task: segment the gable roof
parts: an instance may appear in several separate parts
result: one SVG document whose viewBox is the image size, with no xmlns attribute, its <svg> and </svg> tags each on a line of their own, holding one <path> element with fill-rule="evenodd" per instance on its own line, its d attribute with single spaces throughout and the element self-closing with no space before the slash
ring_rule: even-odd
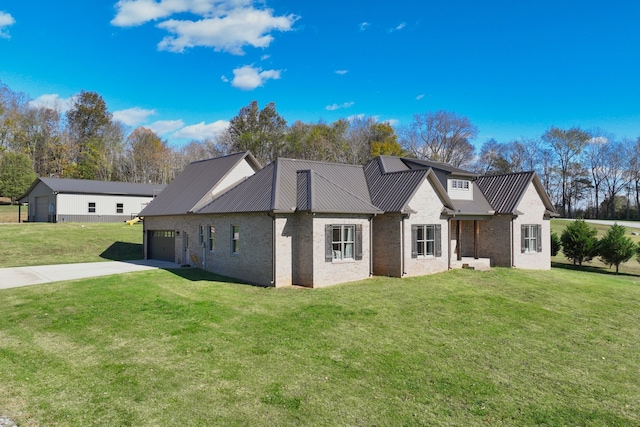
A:
<svg viewBox="0 0 640 427">
<path fill-rule="evenodd" d="M 388 156 L 381 156 L 369 162 L 365 167 L 365 172 L 373 204 L 386 212 L 396 212 L 409 213 L 413 210 L 407 205 L 419 187 L 425 179 L 429 179 L 443 202 L 443 206 L 453 209 L 453 203 L 440 183 L 435 176 L 432 168 L 409 169 L 401 158 Z"/>
<path fill-rule="evenodd" d="M 231 189 L 198 211 L 198 213 L 265 212 L 278 212 L 282 213 L 300 211 L 308 212 L 368 214 L 382 213 L 383 212 L 372 204 L 362 166 L 279 158 L 252 176 Z"/>
<path fill-rule="evenodd" d="M 261 166 L 249 151 L 238 153 L 210 159 L 192 162 L 185 168 L 157 198 L 140 212 L 140 216 L 149 215 L 173 215 L 193 212 L 212 200 L 214 196 L 212 192 L 215 188 L 237 165 L 246 160 L 256 172 Z"/>
<path fill-rule="evenodd" d="M 48 178 L 42 177 L 35 180 L 25 194 L 19 197 L 17 201 L 21 201 L 27 198 L 29 194 L 39 183 L 43 183 L 55 193 L 70 194 L 88 194 L 111 195 L 136 196 L 143 196 L 154 197 L 164 190 L 166 184 L 159 184 L 137 183 L 106 181 L 77 179 L 53 178 Z"/>
<path fill-rule="evenodd" d="M 553 216 L 557 215 L 554 208 L 543 187 L 536 173 L 532 171 L 524 172 L 495 175 L 485 175 L 478 177 L 476 181 L 479 189 L 481 190 L 491 205 L 499 214 L 520 214 L 516 210 L 530 183 L 533 183 L 549 215 Z"/>
</svg>

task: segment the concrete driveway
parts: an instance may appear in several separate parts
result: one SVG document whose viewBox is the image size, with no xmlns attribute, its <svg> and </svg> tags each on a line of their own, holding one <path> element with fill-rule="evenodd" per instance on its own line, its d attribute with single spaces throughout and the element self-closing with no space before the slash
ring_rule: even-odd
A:
<svg viewBox="0 0 640 427">
<path fill-rule="evenodd" d="M 0 289 L 4 289 L 60 281 L 125 273 L 129 272 L 169 268 L 181 268 L 178 264 L 163 261 L 151 260 L 137 260 L 135 261 L 111 261 L 87 263 L 67 264 L 20 267 L 8 268 L 0 268 Z"/>
</svg>

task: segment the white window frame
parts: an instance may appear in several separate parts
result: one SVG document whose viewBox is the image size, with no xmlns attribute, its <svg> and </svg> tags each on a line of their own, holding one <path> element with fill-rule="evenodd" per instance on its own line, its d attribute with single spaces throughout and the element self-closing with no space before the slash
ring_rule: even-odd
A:
<svg viewBox="0 0 640 427">
<path fill-rule="evenodd" d="M 215 227 L 211 225 L 210 224 L 207 228 L 207 245 L 209 252 L 213 252 L 215 248 L 215 238 L 214 240 L 215 234 Z"/>
<path fill-rule="evenodd" d="M 239 254 L 239 249 L 240 249 L 239 245 L 240 239 L 240 227 L 237 225 L 231 225 L 231 253 L 234 254 Z"/>
<path fill-rule="evenodd" d="M 121 214 L 124 213 L 124 203 L 116 203 L 116 212 L 117 214 Z"/>
<path fill-rule="evenodd" d="M 354 224 L 349 224 L 347 225 L 332 225 L 331 232 L 331 239 L 333 260 L 355 260 L 355 254 L 356 228 Z"/>
<path fill-rule="evenodd" d="M 537 235 L 538 228 L 539 229 L 538 225 L 534 224 L 524 224 L 523 229 L 524 237 L 523 235 L 524 245 L 524 253 L 536 253 L 538 250 L 538 239 L 541 237 Z"/>
<path fill-rule="evenodd" d="M 88 213 L 96 213 L 97 208 L 96 203 L 97 202 L 88 202 Z"/>
<path fill-rule="evenodd" d="M 470 183 L 468 180 L 452 179 L 451 182 L 451 188 L 454 189 L 465 191 L 469 191 L 470 187 Z"/>
<path fill-rule="evenodd" d="M 416 232 L 416 247 L 417 257 L 435 257 L 435 225 L 431 224 L 432 225 L 418 225 Z"/>
</svg>

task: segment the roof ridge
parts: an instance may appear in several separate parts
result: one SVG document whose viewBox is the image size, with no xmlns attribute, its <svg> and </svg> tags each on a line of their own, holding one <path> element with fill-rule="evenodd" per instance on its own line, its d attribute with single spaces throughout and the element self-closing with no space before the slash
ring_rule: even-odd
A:
<svg viewBox="0 0 640 427">
<path fill-rule="evenodd" d="M 345 167 L 364 168 L 364 166 L 362 165 L 346 163 L 334 162 L 330 162 L 314 160 L 298 159 L 282 157 L 280 157 L 276 159 L 276 161 L 280 160 L 285 161 L 291 161 L 295 163 L 300 162 L 304 162 L 320 164 L 341 166 Z"/>
<path fill-rule="evenodd" d="M 493 177 L 497 177 L 513 175 L 524 174 L 531 174 L 535 173 L 534 169 L 529 171 L 525 171 L 513 172 L 497 174 L 483 174 L 478 176 L 478 178 L 482 178 L 486 177 L 490 178 Z"/>
</svg>

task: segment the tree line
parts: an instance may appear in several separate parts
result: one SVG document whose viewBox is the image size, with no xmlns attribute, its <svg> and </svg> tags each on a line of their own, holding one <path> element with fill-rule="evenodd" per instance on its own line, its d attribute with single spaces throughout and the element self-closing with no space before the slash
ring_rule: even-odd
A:
<svg viewBox="0 0 640 427">
<path fill-rule="evenodd" d="M 434 111 L 415 114 L 409 124 L 397 128 L 371 117 L 353 117 L 329 123 L 322 121 L 311 123 L 296 121 L 290 124 L 277 112 L 275 104 L 270 102 L 261 109 L 256 101 L 240 109 L 225 131 L 214 138 L 192 141 L 175 148 L 150 129 L 143 127 L 132 129 L 114 119 L 102 97 L 97 93 L 84 90 L 72 97 L 72 105 L 68 111 L 33 105 L 27 95 L 12 90 L 0 82 L 0 195 L 14 199 L 21 194 L 19 179 L 31 182 L 35 176 L 138 182 L 169 183 L 189 162 L 249 149 L 261 163 L 265 164 L 279 157 L 357 164 L 362 164 L 379 155 L 406 156 L 443 162 L 482 174 L 497 174 L 535 170 L 540 177 L 546 191 L 562 216 L 592 218 L 640 218 L 640 140 L 619 139 L 601 130 L 563 129 L 552 126 L 539 137 L 500 142 L 490 139 L 478 149 L 471 143 L 478 135 L 478 129 L 468 118 L 449 111 Z"/>
</svg>

